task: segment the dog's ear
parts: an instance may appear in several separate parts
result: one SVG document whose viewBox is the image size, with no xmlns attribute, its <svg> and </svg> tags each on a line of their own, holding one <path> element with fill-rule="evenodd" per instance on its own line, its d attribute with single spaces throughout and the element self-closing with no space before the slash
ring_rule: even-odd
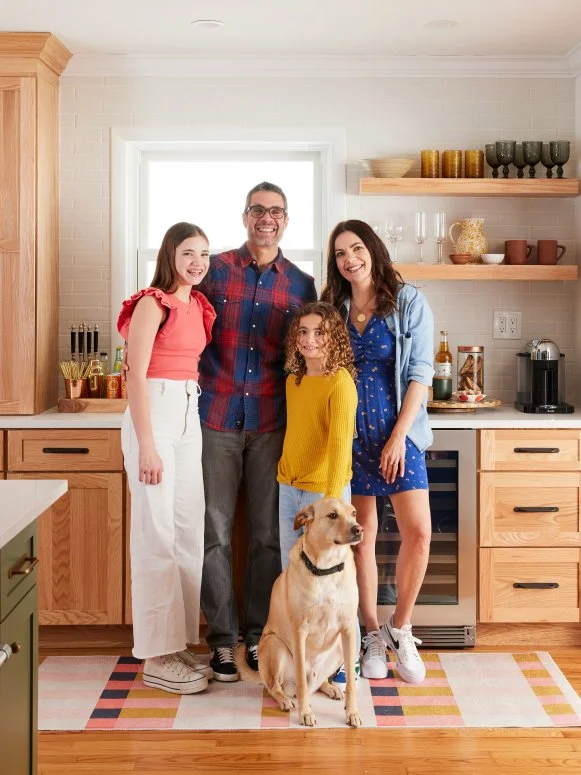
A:
<svg viewBox="0 0 581 775">
<path fill-rule="evenodd" d="M 314 505 L 309 505 L 296 514 L 294 521 L 294 529 L 295 531 L 302 527 L 303 528 L 312 522 L 314 518 L 315 514 Z"/>
</svg>

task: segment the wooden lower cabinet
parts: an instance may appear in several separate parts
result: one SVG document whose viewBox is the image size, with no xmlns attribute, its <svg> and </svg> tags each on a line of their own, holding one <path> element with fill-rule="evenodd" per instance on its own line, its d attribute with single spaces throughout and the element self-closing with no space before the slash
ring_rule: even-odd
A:
<svg viewBox="0 0 581 775">
<path fill-rule="evenodd" d="M 1 771 L 7 775 L 34 775 L 37 771 L 37 683 L 38 625 L 36 612 L 37 602 L 37 586 L 33 587 L 0 623 L 0 645 L 9 644 L 15 651 L 0 668 L 0 733 Z"/>
<path fill-rule="evenodd" d="M 578 548 L 480 548 L 480 621 L 486 623 L 503 623 L 580 622 L 579 588 L 580 582 L 579 572 L 581 553 Z"/>
<path fill-rule="evenodd" d="M 38 532 L 39 538 L 39 623 L 49 625 L 75 624 L 86 625 L 122 624 L 123 620 L 123 570 L 124 566 L 123 527 L 123 475 L 119 473 L 99 473 L 41 472 L 43 473 L 8 474 L 8 479 L 64 479 L 68 481 L 68 492 L 39 518 Z"/>
</svg>

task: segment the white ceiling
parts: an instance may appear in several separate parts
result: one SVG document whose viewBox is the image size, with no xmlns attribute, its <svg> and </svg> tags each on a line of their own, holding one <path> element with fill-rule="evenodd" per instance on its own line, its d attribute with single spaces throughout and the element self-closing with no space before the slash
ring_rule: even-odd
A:
<svg viewBox="0 0 581 775">
<path fill-rule="evenodd" d="M 216 0 L 98 0 L 92 3 L 76 0 L 0 0 L 0 24 L 3 31 L 33 31 L 52 32 L 75 54 L 123 54 L 149 56 L 222 56 L 293 55 L 297 56 L 410 55 L 517 56 L 564 56 L 581 42 L 581 0 Z M 193 28 L 190 21 L 200 19 L 219 19 L 227 23 L 224 28 L 210 30 Z M 426 22 L 443 19 L 457 21 L 459 26 L 449 29 L 431 29 L 424 26 Z"/>
</svg>

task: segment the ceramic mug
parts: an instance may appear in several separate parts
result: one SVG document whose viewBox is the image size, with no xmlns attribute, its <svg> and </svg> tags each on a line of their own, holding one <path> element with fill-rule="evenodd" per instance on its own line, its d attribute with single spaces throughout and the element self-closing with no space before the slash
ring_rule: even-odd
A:
<svg viewBox="0 0 581 775">
<path fill-rule="evenodd" d="M 552 265 L 556 264 L 560 258 L 566 253 L 566 246 L 558 244 L 557 240 L 537 240 L 537 259 L 539 264 Z"/>
<path fill-rule="evenodd" d="M 526 264 L 529 257 L 533 249 L 533 246 L 527 244 L 527 240 L 521 239 L 516 240 L 505 240 L 505 260 L 507 264 L 518 265 Z"/>
</svg>

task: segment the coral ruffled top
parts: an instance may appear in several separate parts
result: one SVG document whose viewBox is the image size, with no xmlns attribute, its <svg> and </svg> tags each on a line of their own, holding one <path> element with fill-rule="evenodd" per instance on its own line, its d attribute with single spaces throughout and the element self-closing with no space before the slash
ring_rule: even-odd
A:
<svg viewBox="0 0 581 775">
<path fill-rule="evenodd" d="M 169 294 L 157 288 L 146 288 L 124 301 L 117 323 L 118 330 L 122 337 L 127 339 L 131 319 L 138 301 L 145 296 L 154 296 L 167 311 L 167 315 L 154 341 L 151 358 L 147 373 L 147 378 L 162 378 L 176 380 L 198 379 L 198 367 L 200 356 L 207 344 L 211 339 L 211 330 L 216 317 L 214 309 L 204 295 L 192 289 L 189 303 L 183 302 L 176 298 L 174 294 Z"/>
</svg>

